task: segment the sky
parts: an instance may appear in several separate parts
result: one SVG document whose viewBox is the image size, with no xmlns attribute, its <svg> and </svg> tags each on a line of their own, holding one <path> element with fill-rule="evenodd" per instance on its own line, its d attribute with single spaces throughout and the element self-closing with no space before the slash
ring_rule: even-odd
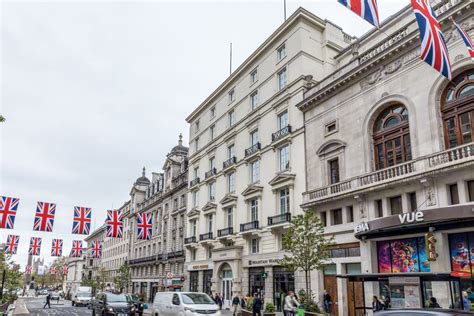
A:
<svg viewBox="0 0 474 316">
<path fill-rule="evenodd" d="M 50 263 L 51 238 L 64 238 L 64 254 L 69 254 L 73 240 L 85 237 L 71 234 L 73 206 L 92 207 L 94 229 L 104 222 L 106 210 L 119 207 L 128 199 L 131 187 L 145 165 L 148 178 L 153 172 L 160 172 L 166 155 L 177 142 L 179 133 L 183 133 L 185 144 L 188 139 L 188 127 L 185 119 L 229 74 L 229 43 L 233 42 L 233 64 L 235 70 L 283 21 L 283 0 L 253 1 L 50 1 L 16 1 L 0 1 L 0 113 L 8 119 L 0 128 L 0 196 L 12 196 L 20 199 L 14 230 L 0 230 L 0 242 L 6 241 L 8 233 L 20 235 L 19 253 L 12 258 L 25 267 L 30 236 L 43 237 L 42 257 Z M 339 25 L 349 34 L 359 36 L 371 29 L 369 24 L 333 0 L 319 0 L 307 1 L 287 0 L 288 17 L 300 6 Z M 53 233 L 33 233 L 32 228 L 37 201 L 57 203 Z M 410 0 L 380 0 L 379 9 L 382 20 L 395 13 L 408 4 Z"/>
</svg>

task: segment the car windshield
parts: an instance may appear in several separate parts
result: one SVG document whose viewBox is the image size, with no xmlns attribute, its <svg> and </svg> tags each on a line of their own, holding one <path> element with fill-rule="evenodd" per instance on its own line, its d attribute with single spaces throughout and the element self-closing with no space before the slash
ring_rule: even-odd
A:
<svg viewBox="0 0 474 316">
<path fill-rule="evenodd" d="M 107 301 L 110 302 L 128 302 L 129 300 L 126 295 L 122 294 L 107 294 Z"/>
<path fill-rule="evenodd" d="M 81 292 L 83 293 L 77 293 L 77 297 L 89 297 L 92 295 L 89 293 Z M 56 294 L 58 294 L 57 292 Z"/>
<path fill-rule="evenodd" d="M 184 304 L 214 304 L 214 302 L 207 294 L 191 293 L 182 293 L 182 299 Z"/>
</svg>

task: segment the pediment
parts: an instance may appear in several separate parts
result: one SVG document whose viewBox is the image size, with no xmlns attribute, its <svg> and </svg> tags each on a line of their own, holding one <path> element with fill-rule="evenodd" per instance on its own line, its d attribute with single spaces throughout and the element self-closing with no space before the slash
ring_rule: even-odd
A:
<svg viewBox="0 0 474 316">
<path fill-rule="evenodd" d="M 188 217 L 191 217 L 198 216 L 200 212 L 199 209 L 195 208 L 191 209 L 187 214 Z"/>
<path fill-rule="evenodd" d="M 228 204 L 235 203 L 237 201 L 238 197 L 234 194 L 228 194 L 222 199 L 221 199 L 219 203 L 223 205 Z"/>
<path fill-rule="evenodd" d="M 269 183 L 270 185 L 275 186 L 282 184 L 293 183 L 296 176 L 296 175 L 291 173 L 285 172 L 281 173 L 280 173 L 272 179 Z"/>
<path fill-rule="evenodd" d="M 263 191 L 263 186 L 252 184 L 253 185 L 249 185 L 241 194 L 244 196 L 246 196 L 259 193 Z"/>
<path fill-rule="evenodd" d="M 217 204 L 213 202 L 208 202 L 202 209 L 203 213 L 204 212 L 215 209 L 217 208 Z"/>
<path fill-rule="evenodd" d="M 346 147 L 346 143 L 343 142 L 339 140 L 330 140 L 322 145 L 316 152 L 318 156 L 323 156 L 338 150 Z"/>
</svg>

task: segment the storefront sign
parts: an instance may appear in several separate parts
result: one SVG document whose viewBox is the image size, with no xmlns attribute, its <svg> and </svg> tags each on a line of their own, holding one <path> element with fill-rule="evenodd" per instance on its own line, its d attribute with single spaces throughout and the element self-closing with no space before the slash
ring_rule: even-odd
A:
<svg viewBox="0 0 474 316">
<path fill-rule="evenodd" d="M 195 265 L 189 265 L 187 269 L 189 271 L 209 270 L 211 270 L 213 269 L 213 264 L 199 264 Z"/>
<path fill-rule="evenodd" d="M 258 260 L 249 260 L 248 263 L 249 266 L 266 265 L 277 265 L 280 263 L 281 259 L 262 259 Z"/>
<path fill-rule="evenodd" d="M 399 214 L 398 217 L 399 219 L 401 224 L 412 223 L 418 222 L 422 222 L 424 219 L 424 214 L 422 211 L 418 211 L 416 212 Z"/>
<path fill-rule="evenodd" d="M 369 227 L 368 223 L 364 222 L 361 223 L 355 227 L 354 231 L 356 234 L 362 232 L 369 231 Z"/>
</svg>

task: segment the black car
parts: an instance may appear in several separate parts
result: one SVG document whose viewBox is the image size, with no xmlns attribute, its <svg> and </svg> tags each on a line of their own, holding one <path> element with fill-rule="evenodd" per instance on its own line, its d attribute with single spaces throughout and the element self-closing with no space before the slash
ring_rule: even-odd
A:
<svg viewBox="0 0 474 316">
<path fill-rule="evenodd" d="M 123 294 L 116 294 L 107 292 L 97 293 L 91 307 L 93 316 L 99 315 L 102 316 L 135 316 L 135 307 L 133 303 L 127 295 Z"/>
<path fill-rule="evenodd" d="M 137 295 L 133 294 L 127 294 L 127 295 L 134 305 L 135 306 L 135 310 L 138 315 L 138 316 L 142 316 L 143 315 L 144 307 L 144 303 Z"/>
</svg>

